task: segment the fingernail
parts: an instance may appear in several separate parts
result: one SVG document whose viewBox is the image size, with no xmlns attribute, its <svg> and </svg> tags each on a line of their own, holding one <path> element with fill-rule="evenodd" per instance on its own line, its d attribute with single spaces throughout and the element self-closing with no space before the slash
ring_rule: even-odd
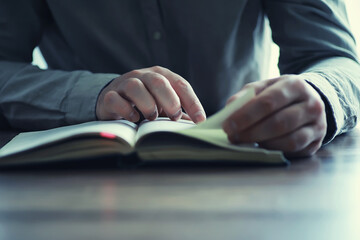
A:
<svg viewBox="0 0 360 240">
<path fill-rule="evenodd" d="M 199 111 L 195 113 L 194 116 L 195 123 L 201 122 L 205 120 L 206 118 L 205 113 L 203 111 Z"/>
<path fill-rule="evenodd" d="M 129 116 L 130 121 L 135 122 L 137 121 L 137 117 L 135 112 L 133 111 L 132 111 Z"/>
<path fill-rule="evenodd" d="M 154 112 L 149 116 L 149 120 L 155 120 L 158 116 L 158 112 L 157 107 Z"/>
<path fill-rule="evenodd" d="M 173 120 L 176 121 L 177 120 L 181 117 L 182 111 L 180 108 L 174 115 L 170 117 L 172 121 Z"/>
</svg>

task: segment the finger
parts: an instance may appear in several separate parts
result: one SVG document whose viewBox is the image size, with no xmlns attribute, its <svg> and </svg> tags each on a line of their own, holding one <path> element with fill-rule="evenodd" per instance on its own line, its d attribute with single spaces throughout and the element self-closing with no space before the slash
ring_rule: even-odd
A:
<svg viewBox="0 0 360 240">
<path fill-rule="evenodd" d="M 122 81 L 122 82 L 119 86 L 118 92 L 124 97 L 129 100 L 136 105 L 136 106 L 146 119 L 153 120 L 157 118 L 158 114 L 156 103 L 154 99 L 142 82 L 142 81 L 136 78 L 129 78 Z"/>
<path fill-rule="evenodd" d="M 254 88 L 255 92 L 255 95 L 257 95 L 261 93 L 264 90 L 275 83 L 282 80 L 281 79 L 285 77 L 284 76 L 280 77 L 269 79 L 264 80 L 250 83 L 246 84 L 240 91 L 229 98 L 226 104 L 229 104 L 241 95 L 243 91 L 245 91 L 250 88 Z"/>
<path fill-rule="evenodd" d="M 313 155 L 319 150 L 322 145 L 322 140 L 320 141 L 315 141 L 308 145 L 307 147 L 300 151 L 296 152 L 288 152 L 284 153 L 285 157 L 290 158 L 308 157 Z"/>
<path fill-rule="evenodd" d="M 183 112 L 182 113 L 181 119 L 188 120 L 192 121 L 188 114 L 187 114 Z M 160 111 L 159 116 L 166 117 L 166 113 L 162 112 L 161 113 Z"/>
<path fill-rule="evenodd" d="M 181 118 L 181 114 L 182 112 L 180 100 L 176 93 L 170 84 L 167 78 L 160 74 L 152 72 L 148 72 L 141 76 L 141 80 L 159 105 L 169 118 L 173 120 L 177 120 Z"/>
<path fill-rule="evenodd" d="M 182 117 L 181 119 L 188 120 L 192 121 L 192 120 L 189 115 L 183 112 Z"/>
<path fill-rule="evenodd" d="M 164 112 L 160 104 L 158 103 L 156 99 L 154 99 L 157 107 L 158 112 L 158 116 L 167 117 L 166 113 Z"/>
<path fill-rule="evenodd" d="M 305 125 L 316 122 L 322 117 L 325 122 L 324 105 L 321 100 L 317 101 L 313 100 L 291 105 L 279 111 L 265 119 L 240 132 L 231 132 L 232 135 L 236 134 L 239 135 L 230 137 L 236 139 L 240 142 L 260 142 L 270 140 L 281 136 L 286 135 Z"/>
<path fill-rule="evenodd" d="M 167 114 L 163 111 L 159 111 L 159 117 L 167 117 Z"/>
<path fill-rule="evenodd" d="M 191 118 L 195 123 L 201 122 L 206 119 L 206 115 L 202 105 L 199 100 L 191 86 L 186 80 L 179 75 L 174 73 L 169 70 L 165 68 L 159 67 L 153 67 L 152 69 L 156 72 L 166 77 L 169 81 L 172 87 L 175 91 L 180 100 L 182 106 L 186 112 Z"/>
<path fill-rule="evenodd" d="M 323 134 L 322 136 L 321 130 L 319 130 L 317 126 L 312 125 L 308 125 L 301 128 L 287 135 L 268 141 L 260 142 L 259 145 L 261 147 L 274 150 L 280 150 L 287 154 L 301 154 L 299 153 L 305 154 L 305 153 L 309 154 L 313 154 L 317 149 L 312 145 L 314 142 L 318 143 L 322 143 Z M 315 146 L 320 146 L 319 144 L 315 144 Z"/>
<path fill-rule="evenodd" d="M 296 80 L 292 81 L 279 81 L 275 83 L 256 96 L 247 103 L 228 118 L 223 125 L 225 132 L 240 132 L 243 130 L 248 128 L 259 121 L 271 115 L 285 107 L 295 102 L 300 102 L 308 98 L 305 88 L 311 86 L 306 86 L 307 83 L 301 80 Z"/>
<path fill-rule="evenodd" d="M 103 120 L 118 119 L 124 118 L 128 120 L 133 122 L 137 122 L 138 121 L 140 117 L 138 113 L 131 105 L 128 101 L 120 96 L 117 92 L 113 91 L 110 91 L 105 94 L 104 98 L 105 110 L 106 114 Z"/>
<path fill-rule="evenodd" d="M 281 80 L 279 77 L 278 78 L 274 78 L 260 81 L 249 83 L 244 86 L 239 92 L 230 97 L 227 101 L 227 105 L 236 99 L 241 95 L 243 91 L 245 91 L 250 88 L 254 88 L 255 90 L 255 95 L 257 95 L 263 91 L 265 89 L 276 82 Z"/>
<path fill-rule="evenodd" d="M 255 93 L 258 94 L 259 94 L 269 87 L 270 86 L 276 83 L 285 79 L 285 78 L 292 77 L 289 75 L 283 75 L 283 76 L 270 79 L 268 79 L 251 83 L 245 86 L 245 88 L 253 87 L 255 89 Z"/>
</svg>

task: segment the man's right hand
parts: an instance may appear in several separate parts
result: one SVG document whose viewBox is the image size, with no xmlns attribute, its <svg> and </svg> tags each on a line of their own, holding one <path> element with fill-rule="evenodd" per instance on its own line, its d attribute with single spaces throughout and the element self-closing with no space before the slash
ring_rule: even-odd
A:
<svg viewBox="0 0 360 240">
<path fill-rule="evenodd" d="M 171 119 L 176 121 L 182 117 L 182 106 L 193 122 L 197 123 L 205 120 L 206 118 L 204 110 L 200 102 L 189 83 L 180 76 L 165 68 L 157 66 L 131 71 L 114 79 L 111 83 L 102 90 L 98 98 L 96 109 L 96 115 L 99 120 L 124 119 L 134 122 L 139 121 L 140 117 L 139 113 L 133 108 L 136 106 L 146 119 L 153 120 L 159 116 L 159 113 L 163 113 Z"/>
</svg>

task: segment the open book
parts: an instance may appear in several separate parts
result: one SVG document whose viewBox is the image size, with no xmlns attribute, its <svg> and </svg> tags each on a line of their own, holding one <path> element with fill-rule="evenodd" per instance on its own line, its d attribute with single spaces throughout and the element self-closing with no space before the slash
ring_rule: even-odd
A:
<svg viewBox="0 0 360 240">
<path fill-rule="evenodd" d="M 224 120 L 254 96 L 254 90 L 250 89 L 242 94 L 239 98 L 205 121 L 197 125 L 190 121 L 184 120 L 172 121 L 166 118 L 159 118 L 153 121 L 144 121 L 138 125 L 125 120 L 105 121 L 96 121 L 42 131 L 21 133 L 12 140 L 0 150 L 0 166 L 33 163 L 61 161 L 94 158 L 117 155 L 124 157 L 131 156 L 135 153 L 141 160 L 174 160 L 237 161 L 253 163 L 287 163 L 281 151 L 271 151 L 260 148 L 255 144 L 239 145 L 231 144 L 221 126 Z"/>
</svg>

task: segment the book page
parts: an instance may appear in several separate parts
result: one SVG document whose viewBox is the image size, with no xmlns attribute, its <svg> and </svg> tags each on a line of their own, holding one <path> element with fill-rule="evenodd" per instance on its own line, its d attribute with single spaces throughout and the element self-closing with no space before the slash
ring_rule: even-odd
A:
<svg viewBox="0 0 360 240">
<path fill-rule="evenodd" d="M 134 146 L 135 142 L 136 128 L 137 128 L 136 124 L 130 122 L 125 120 L 118 120 L 114 121 L 99 121 L 89 122 L 81 124 L 69 126 L 61 127 L 43 131 L 21 133 L 18 135 L 0 150 L 0 157 L 2 157 L 19 152 L 31 149 L 47 144 L 61 140 L 77 136 L 99 135 L 100 136 L 108 137 L 115 136 L 121 139 L 132 147 Z"/>
<path fill-rule="evenodd" d="M 197 125 L 191 121 L 185 120 L 172 121 L 167 118 L 159 118 L 154 121 L 144 121 L 139 127 L 136 139 L 137 140 L 146 135 L 151 133 L 158 132 L 173 132 L 193 138 L 201 140 L 219 146 L 224 147 L 228 149 L 238 150 L 247 147 L 254 148 L 255 144 L 250 144 L 234 145 L 229 142 L 226 134 L 222 128 L 222 123 L 235 111 L 240 108 L 246 103 L 253 97 L 255 96 L 255 90 L 252 88 L 243 92 L 238 98 L 221 110 L 209 118 L 205 121 Z"/>
<path fill-rule="evenodd" d="M 178 132 L 177 133 L 196 139 L 202 140 L 202 141 L 210 143 L 220 147 L 223 147 L 227 149 L 236 150 L 244 150 L 244 148 L 250 148 L 247 150 L 253 149 L 257 151 L 259 151 L 259 149 L 254 147 L 258 147 L 256 143 L 250 144 L 236 144 L 238 145 L 233 144 L 229 141 L 226 133 L 221 129 L 206 129 L 190 128 L 192 129 L 188 129 L 182 130 Z"/>
<path fill-rule="evenodd" d="M 197 125 L 191 121 L 181 119 L 177 121 L 172 121 L 168 118 L 160 117 L 154 121 L 150 121 L 146 120 L 141 123 L 138 130 L 136 141 L 147 134 L 154 132 L 164 131 L 167 132 L 179 132 L 185 129 L 189 129 L 188 133 L 190 131 L 194 132 L 200 129 L 214 129 L 221 130 L 223 121 L 224 121 L 233 113 L 240 108 L 246 103 L 253 97 L 255 96 L 255 91 L 252 87 L 243 92 L 238 98 L 221 110 L 209 118 L 205 121 Z M 214 131 L 219 133 L 222 131 Z"/>
<path fill-rule="evenodd" d="M 235 145 L 230 143 L 227 137 L 227 134 L 223 131 L 222 126 L 223 122 L 237 110 L 239 109 L 249 101 L 255 96 L 255 91 L 252 87 L 241 93 L 238 98 L 229 104 L 221 110 L 215 114 L 205 121 L 192 128 L 184 129 L 181 130 L 177 133 L 193 138 L 205 141 L 213 144 L 219 146 L 235 150 L 243 149 L 245 147 L 254 148 L 258 144 L 247 144 Z"/>
<path fill-rule="evenodd" d="M 221 110 L 220 111 L 213 115 L 205 121 L 197 125 L 196 129 L 221 129 L 222 127 L 223 122 L 229 117 L 237 110 L 239 109 L 250 100 L 255 96 L 255 92 L 254 88 L 250 88 L 240 94 L 239 97 L 232 102 L 226 106 Z"/>
<path fill-rule="evenodd" d="M 196 124 L 191 121 L 181 119 L 177 121 L 173 121 L 168 118 L 162 117 L 160 117 L 155 120 L 151 121 L 146 120 L 142 122 L 139 126 L 138 131 L 136 137 L 136 141 L 137 141 L 142 137 L 148 134 L 155 132 L 177 132 L 185 129 L 192 128 L 196 126 Z"/>
</svg>

